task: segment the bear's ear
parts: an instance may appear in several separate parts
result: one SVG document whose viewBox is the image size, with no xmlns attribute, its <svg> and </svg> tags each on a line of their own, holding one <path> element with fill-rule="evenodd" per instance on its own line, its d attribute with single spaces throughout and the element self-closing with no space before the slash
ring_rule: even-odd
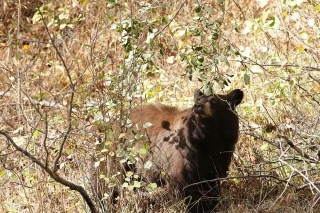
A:
<svg viewBox="0 0 320 213">
<path fill-rule="evenodd" d="M 196 102 L 199 97 L 203 95 L 205 95 L 198 89 L 196 89 L 194 95 L 194 101 Z"/>
<path fill-rule="evenodd" d="M 242 91 L 240 89 L 236 89 L 234 90 L 228 94 L 228 102 L 232 105 L 230 106 L 234 107 L 241 103 L 242 100 L 244 95 Z"/>
</svg>

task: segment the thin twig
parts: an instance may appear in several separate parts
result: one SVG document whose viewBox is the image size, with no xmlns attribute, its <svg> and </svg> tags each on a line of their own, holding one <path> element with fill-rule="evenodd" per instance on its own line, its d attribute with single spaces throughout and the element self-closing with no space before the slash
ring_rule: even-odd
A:
<svg viewBox="0 0 320 213">
<path fill-rule="evenodd" d="M 144 47 L 139 54 L 135 59 L 132 64 L 133 66 L 137 61 L 147 49 L 155 38 L 157 38 L 171 23 L 176 17 L 179 13 L 186 2 L 186 0 L 183 0 L 175 14 L 173 16 L 163 28 L 156 33 L 152 39 L 150 39 L 150 42 L 145 46 Z"/>
<path fill-rule="evenodd" d="M 250 175 L 236 176 L 232 176 L 221 178 L 217 178 L 209 180 L 202 181 L 190 184 L 184 187 L 184 189 L 188 188 L 189 187 L 194 186 L 205 183 L 212 182 L 227 180 L 238 178 L 239 179 L 257 178 L 271 178 L 283 183 L 284 183 L 294 188 L 296 188 L 296 186 L 288 181 L 288 180 L 281 179 L 280 177 L 273 175 L 268 175 L 270 174 L 264 175 L 252 175 L 248 174 Z"/>
<path fill-rule="evenodd" d="M 308 66 L 304 66 L 293 64 L 263 64 L 256 62 L 252 60 L 247 57 L 244 58 L 251 60 L 250 61 L 238 60 L 232 60 L 232 59 L 229 61 L 240 62 L 244 64 L 255 65 L 262 67 L 293 67 L 300 68 L 304 70 L 311 71 L 320 71 L 320 68 Z"/>
<path fill-rule="evenodd" d="M 73 83 L 72 78 L 70 74 L 70 72 L 67 66 L 65 61 L 62 56 L 60 51 L 59 51 L 57 46 L 56 46 L 55 42 L 50 33 L 48 27 L 46 23 L 43 15 L 40 9 L 38 9 L 40 15 L 46 31 L 52 44 L 62 63 L 64 68 L 65 68 L 66 73 L 69 80 L 71 92 L 70 101 L 67 116 L 67 128 L 63 135 L 63 138 L 57 155 L 54 161 L 53 167 L 53 171 L 56 172 L 58 168 L 59 160 L 61 158 L 64 146 L 71 131 L 71 126 L 72 128 L 71 122 L 73 106 L 73 102 L 75 90 L 75 83 Z"/>
<path fill-rule="evenodd" d="M 48 164 L 48 161 L 50 153 L 49 154 L 48 148 L 46 143 L 48 134 L 48 121 L 47 114 L 45 111 L 45 128 L 43 141 L 43 145 L 46 153 L 45 161 L 45 165 L 47 168 Z"/>
</svg>

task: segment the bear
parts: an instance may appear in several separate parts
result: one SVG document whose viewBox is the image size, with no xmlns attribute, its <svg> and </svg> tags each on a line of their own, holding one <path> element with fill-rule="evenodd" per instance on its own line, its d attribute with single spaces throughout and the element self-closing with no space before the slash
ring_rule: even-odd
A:
<svg viewBox="0 0 320 213">
<path fill-rule="evenodd" d="M 161 104 L 150 104 L 138 106 L 131 111 L 131 119 L 133 126 L 138 128 L 132 130 L 134 134 L 144 134 L 148 140 L 139 140 L 135 146 L 136 152 L 143 147 L 147 147 L 147 151 L 145 155 L 140 155 L 138 160 L 135 165 L 135 171 L 140 174 L 147 183 L 154 182 L 167 188 L 169 193 L 169 198 L 172 199 L 176 198 L 174 192 L 177 192 L 186 200 L 188 212 L 213 212 L 218 202 L 218 198 L 220 194 L 220 183 L 217 179 L 226 177 L 227 173 L 238 138 L 239 130 L 239 121 L 238 116 L 235 110 L 236 106 L 240 104 L 244 95 L 240 89 L 235 89 L 226 95 L 216 94 L 208 96 L 197 89 L 194 94 L 194 104 L 192 108 L 185 109 L 181 110 L 174 107 Z M 148 161 L 150 167 L 144 167 Z"/>
</svg>

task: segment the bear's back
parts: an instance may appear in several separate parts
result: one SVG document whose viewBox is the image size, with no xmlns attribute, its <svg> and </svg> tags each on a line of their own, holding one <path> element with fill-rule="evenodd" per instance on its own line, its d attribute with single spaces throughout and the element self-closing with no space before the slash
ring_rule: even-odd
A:
<svg viewBox="0 0 320 213">
<path fill-rule="evenodd" d="M 150 125 L 144 125 L 148 127 L 148 136 L 153 137 L 159 134 L 163 131 L 171 131 L 178 127 L 181 122 L 181 118 L 185 117 L 190 110 L 190 109 L 181 110 L 175 107 L 162 104 L 149 104 L 143 105 L 137 107 L 132 110 L 131 115 L 131 120 L 134 125 L 138 124 L 140 128 L 145 124 L 150 123 Z"/>
</svg>

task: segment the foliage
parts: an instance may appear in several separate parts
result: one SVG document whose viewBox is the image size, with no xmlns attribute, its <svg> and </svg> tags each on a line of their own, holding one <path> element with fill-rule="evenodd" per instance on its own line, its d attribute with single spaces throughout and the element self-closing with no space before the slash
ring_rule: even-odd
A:
<svg viewBox="0 0 320 213">
<path fill-rule="evenodd" d="M 257 211 L 278 212 L 317 212 L 319 208 L 320 189 L 318 172 L 320 168 L 319 121 L 320 85 L 319 50 L 320 24 L 318 16 L 320 5 L 315 1 L 254 1 L 250 0 L 232 1 L 128 1 L 124 0 L 92 1 L 83 0 L 61 1 L 17 1 L 5 0 L 1 7 L 0 38 L 0 103 L 1 107 L 0 130 L 19 146 L 43 164 L 46 170 L 17 150 L 5 135 L 0 136 L 0 158 L 1 212 L 40 211 L 48 209 L 55 211 L 86 211 L 79 193 L 57 183 L 48 170 L 60 177 L 82 187 L 97 204 L 90 183 L 90 177 L 96 168 L 104 166 L 107 170 L 98 174 L 98 178 L 108 187 L 107 193 L 103 195 L 108 211 L 112 189 L 121 187 L 121 194 L 115 210 L 122 211 L 139 211 L 139 208 L 162 209 L 166 211 L 179 211 L 184 208 L 183 203 L 169 203 L 162 188 L 155 183 L 146 183 L 134 172 L 122 173 L 121 164 L 126 161 L 133 163 L 149 152 L 147 144 L 139 150 L 132 149 L 133 144 L 147 140 L 146 136 L 135 131 L 127 131 L 134 127 L 129 118 L 131 108 L 145 102 L 162 102 L 181 107 L 191 107 L 193 90 L 201 87 L 205 93 L 225 93 L 236 87 L 245 90 L 245 99 L 238 111 L 241 121 L 240 137 L 229 176 L 225 179 L 220 207 L 222 211 L 247 212 Z M 144 166 L 149 170 L 153 165 L 148 161 Z"/>
</svg>

